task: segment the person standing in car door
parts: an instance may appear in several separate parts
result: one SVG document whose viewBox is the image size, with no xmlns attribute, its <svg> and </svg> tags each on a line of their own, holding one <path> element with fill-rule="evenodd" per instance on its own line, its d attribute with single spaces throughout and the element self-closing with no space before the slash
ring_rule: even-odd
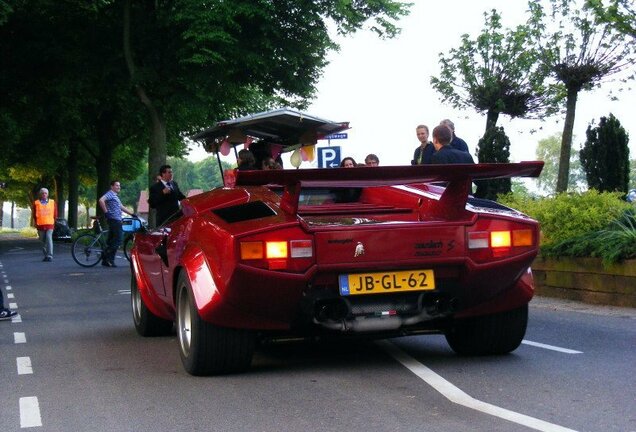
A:
<svg viewBox="0 0 636 432">
<path fill-rule="evenodd" d="M 173 179 L 173 171 L 170 165 L 161 165 L 159 172 L 161 179 L 151 186 L 149 192 L 149 207 L 156 209 L 156 226 L 160 226 L 173 214 L 179 210 L 179 201 L 186 198 L 184 194 L 180 191 L 178 184 Z"/>
</svg>

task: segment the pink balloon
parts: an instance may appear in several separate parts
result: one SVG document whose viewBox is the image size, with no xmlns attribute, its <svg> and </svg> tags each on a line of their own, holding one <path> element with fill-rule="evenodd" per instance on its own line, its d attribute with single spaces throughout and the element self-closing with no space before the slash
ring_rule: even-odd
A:
<svg viewBox="0 0 636 432">
<path fill-rule="evenodd" d="M 224 156 L 226 156 L 230 154 L 230 145 L 228 141 L 226 140 L 224 140 L 220 148 L 220 153 Z"/>
<path fill-rule="evenodd" d="M 300 154 L 303 162 L 304 161 L 308 161 L 309 159 L 309 155 L 304 146 L 300 148 Z"/>
</svg>

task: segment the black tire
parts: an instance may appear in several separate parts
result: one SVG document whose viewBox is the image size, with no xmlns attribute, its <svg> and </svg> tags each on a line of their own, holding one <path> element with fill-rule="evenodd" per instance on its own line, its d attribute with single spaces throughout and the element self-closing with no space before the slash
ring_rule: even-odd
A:
<svg viewBox="0 0 636 432">
<path fill-rule="evenodd" d="M 103 246 L 99 238 L 92 234 L 87 233 L 79 236 L 73 241 L 71 249 L 72 257 L 77 264 L 84 267 L 92 267 L 99 263 L 102 257 L 103 250 Z"/>
<path fill-rule="evenodd" d="M 185 370 L 192 375 L 201 376 L 241 372 L 249 368 L 250 366 L 255 346 L 255 336 L 253 332 L 247 330 L 227 328 L 216 326 L 201 319 L 194 303 L 192 289 L 186 274 L 182 272 L 179 277 L 177 289 L 176 306 L 176 318 L 177 334 L 181 359 Z"/>
<path fill-rule="evenodd" d="M 172 333 L 173 321 L 163 319 L 155 315 L 148 309 L 143 301 L 136 282 L 135 276 L 131 275 L 131 305 L 134 325 L 138 334 L 145 337 L 164 336 L 170 335 Z"/>
<path fill-rule="evenodd" d="M 525 334 L 528 318 L 528 304 L 513 310 L 490 315 L 456 320 L 451 328 L 446 334 L 446 339 L 453 351 L 461 355 L 496 355 L 505 354 L 515 350 L 521 343 Z"/>
<path fill-rule="evenodd" d="M 130 262 L 131 258 L 130 257 L 130 252 L 134 244 L 134 237 L 133 235 L 129 235 L 125 240 L 123 244 L 123 252 L 126 259 Z"/>
</svg>

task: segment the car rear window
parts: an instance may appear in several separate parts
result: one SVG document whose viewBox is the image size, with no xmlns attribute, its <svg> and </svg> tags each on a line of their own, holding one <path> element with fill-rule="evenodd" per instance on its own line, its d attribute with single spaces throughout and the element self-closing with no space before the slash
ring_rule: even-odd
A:
<svg viewBox="0 0 636 432">
<path fill-rule="evenodd" d="M 272 216 L 276 215 L 275 211 L 262 201 L 256 201 L 243 204 L 216 209 L 211 211 L 228 223 L 232 223 Z"/>
</svg>

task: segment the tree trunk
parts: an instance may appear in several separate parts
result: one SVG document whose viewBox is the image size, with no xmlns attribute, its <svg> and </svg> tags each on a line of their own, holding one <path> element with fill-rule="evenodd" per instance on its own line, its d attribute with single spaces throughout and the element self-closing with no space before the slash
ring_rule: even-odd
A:
<svg viewBox="0 0 636 432">
<path fill-rule="evenodd" d="M 0 199 L 0 230 L 3 226 L 3 224 L 4 210 L 3 212 L 4 201 Z"/>
<path fill-rule="evenodd" d="M 579 90 L 570 88 L 569 87 L 566 102 L 566 115 L 562 137 L 558 174 L 556 189 L 556 193 L 566 192 L 568 187 L 569 177 L 570 156 L 572 144 L 575 115 L 577 99 Z"/>
<path fill-rule="evenodd" d="M 97 172 L 96 201 L 95 203 L 98 215 L 102 215 L 101 208 L 98 203 L 99 198 L 110 189 L 112 158 L 115 145 L 113 139 L 114 134 L 113 127 L 114 122 L 111 113 L 104 113 L 99 117 L 97 131 L 99 152 L 97 156 L 96 164 Z"/>
<path fill-rule="evenodd" d="M 160 166 L 166 163 L 167 150 L 166 137 L 166 127 L 165 120 L 152 101 L 146 92 L 145 88 L 136 81 L 136 67 L 134 61 L 130 37 L 131 21 L 131 0 L 124 1 L 123 38 L 123 44 L 124 56 L 131 80 L 134 84 L 135 90 L 141 102 L 146 108 L 150 117 L 152 128 L 152 136 L 149 144 L 148 161 L 148 188 L 154 183 Z M 150 226 L 154 226 L 155 213 L 150 210 L 149 217 Z"/>
<path fill-rule="evenodd" d="M 78 155 L 78 142 L 75 140 L 71 140 L 69 148 L 69 155 L 67 163 L 68 167 L 68 223 L 70 228 L 77 228 L 78 220 L 79 187 Z"/>
<path fill-rule="evenodd" d="M 55 201 L 57 209 L 57 213 L 59 218 L 65 218 L 65 201 L 66 203 L 65 195 L 63 174 L 58 174 L 54 176 L 56 192 L 56 201 Z"/>
<path fill-rule="evenodd" d="M 14 221 L 15 206 L 15 202 L 12 201 L 11 204 L 10 224 L 10 228 L 13 229 L 15 228 Z"/>
<path fill-rule="evenodd" d="M 496 126 L 500 112 L 495 110 L 489 109 L 487 112 L 487 119 L 486 128 L 484 134 L 485 138 L 488 133 L 488 131 Z"/>
</svg>

